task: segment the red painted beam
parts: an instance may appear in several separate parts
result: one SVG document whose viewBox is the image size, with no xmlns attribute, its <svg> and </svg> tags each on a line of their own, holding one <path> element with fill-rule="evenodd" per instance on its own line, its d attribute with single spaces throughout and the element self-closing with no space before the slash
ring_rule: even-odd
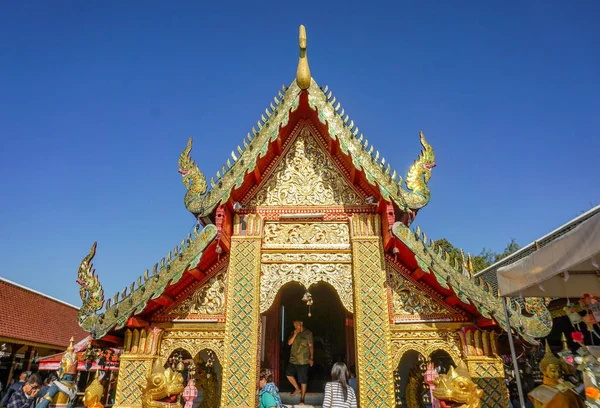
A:
<svg viewBox="0 0 600 408">
<path fill-rule="evenodd" d="M 170 306 L 173 302 L 174 304 L 174 299 L 167 295 L 163 293 L 161 296 L 155 299 L 154 300 L 154 301 L 162 306 L 166 306 L 164 307 Z"/>
<path fill-rule="evenodd" d="M 206 275 L 201 271 L 198 269 L 196 268 L 188 271 L 192 277 L 193 277 L 198 281 L 202 281 Z"/>
<path fill-rule="evenodd" d="M 459 298 L 455 295 L 451 295 L 447 297 L 444 300 L 448 305 L 452 306 L 462 303 Z"/>
<path fill-rule="evenodd" d="M 148 322 L 138 317 L 132 317 L 128 319 L 126 326 L 132 328 L 139 328 L 146 327 L 150 324 Z"/>
<path fill-rule="evenodd" d="M 426 274 L 419 268 L 418 268 L 411 273 L 411 277 L 412 277 L 417 281 L 418 281 Z"/>
<path fill-rule="evenodd" d="M 262 176 L 260 172 L 259 167 L 260 166 L 256 165 L 253 172 L 255 180 L 255 183 L 256 185 L 260 184 L 261 180 L 262 180 Z"/>
<path fill-rule="evenodd" d="M 476 321 L 477 326 L 484 328 L 497 326 L 497 322 L 495 320 L 481 317 L 482 318 L 478 318 Z"/>
</svg>

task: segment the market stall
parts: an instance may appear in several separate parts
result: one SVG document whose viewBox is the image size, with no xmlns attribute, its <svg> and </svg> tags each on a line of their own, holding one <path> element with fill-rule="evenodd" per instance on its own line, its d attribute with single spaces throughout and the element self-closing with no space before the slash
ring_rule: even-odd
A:
<svg viewBox="0 0 600 408">
<path fill-rule="evenodd" d="M 600 319 L 600 299 L 595 295 L 600 294 L 600 214 L 596 214 L 550 244 L 511 264 L 498 269 L 497 278 L 500 295 L 506 297 L 557 297 L 571 299 L 579 299 L 586 312 L 584 316 L 573 314 L 572 324 L 584 324 L 593 330 Z M 573 339 L 582 345 L 576 357 L 565 350 L 561 356 L 565 362 L 583 371 L 588 406 L 600 406 L 600 364 L 597 358 L 600 354 L 595 347 L 589 347 L 583 344 L 583 336 L 574 335 Z M 524 397 L 519 383 L 519 392 L 522 405 Z M 516 370 L 517 364 L 513 347 L 513 357 Z M 507 310 L 506 317 L 509 322 Z"/>
</svg>

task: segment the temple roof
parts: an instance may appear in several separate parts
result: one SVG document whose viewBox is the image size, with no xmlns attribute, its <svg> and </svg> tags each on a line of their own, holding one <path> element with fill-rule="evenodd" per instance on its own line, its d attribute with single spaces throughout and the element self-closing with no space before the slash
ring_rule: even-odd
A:
<svg viewBox="0 0 600 408">
<path fill-rule="evenodd" d="M 79 269 L 78 282 L 82 288 L 80 292 L 83 304 L 79 314 L 79 324 L 83 329 L 92 334 L 92 338 L 100 338 L 113 329 L 118 329 L 124 326 L 130 318 L 142 312 L 151 300 L 156 300 L 161 297 L 168 286 L 178 283 L 186 271 L 195 270 L 195 279 L 202 280 L 202 274 L 196 270 L 203 256 L 209 245 L 213 244 L 217 235 L 217 228 L 213 225 L 209 225 L 200 231 L 196 230 L 191 234 L 165 258 L 155 265 L 151 276 L 147 269 L 143 276 L 139 278 L 121 293 L 115 294 L 112 305 L 110 299 L 105 302 L 102 288 L 96 276 L 91 262 L 96 252 L 95 242 L 90 252 L 82 262 Z M 212 248 L 213 254 L 216 248 Z"/>
<path fill-rule="evenodd" d="M 433 277 L 442 288 L 451 290 L 463 304 L 472 305 L 484 318 L 493 319 L 504 331 L 508 329 L 505 318 L 503 298 L 500 298 L 490 284 L 472 276 L 471 272 L 461 264 L 450 264 L 448 255 L 432 241 L 427 239 L 426 235 L 421 233 L 418 227 L 414 232 L 402 223 L 396 222 L 392 227 L 392 234 L 396 237 L 414 254 L 414 258 L 419 270 Z M 524 301 L 527 312 L 534 316 L 527 316 L 522 313 L 521 304 L 514 301 L 510 301 L 510 323 L 512 328 L 529 343 L 537 344 L 536 338 L 544 337 L 548 335 L 552 327 L 552 318 L 543 299 L 529 298 Z"/>
<path fill-rule="evenodd" d="M 186 187 L 185 205 L 205 227 L 201 232 L 197 231 L 154 267 L 152 276 L 147 272 L 127 289 L 104 304 L 103 292 L 91 264 L 95 251 L 95 245 L 80 265 L 79 276 L 83 305 L 79 314 L 80 325 L 97 339 L 112 330 L 131 325 L 131 316 L 150 315 L 163 307 L 174 304 L 173 294 L 178 296 L 184 292 L 186 286 L 204 283 L 208 270 L 217 263 L 222 251 L 225 258 L 231 226 L 230 214 L 243 208 L 239 201 L 251 206 L 252 201 L 248 201 L 263 178 L 281 157 L 285 143 L 294 129 L 308 121 L 324 141 L 331 155 L 335 155 L 350 174 L 349 181 L 378 197 L 364 195 L 365 205 L 379 201 L 378 209 L 386 226 L 384 237 L 386 251 L 392 251 L 390 233 L 404 245 L 403 260 L 411 265 L 411 274 L 428 275 L 427 284 L 447 295 L 453 293 L 450 305 L 459 304 L 472 315 L 487 318 L 492 324 L 504 325 L 502 302 L 488 285 L 473 280 L 470 273 L 447 262 L 447 257 L 432 244 L 424 244 L 419 232 L 414 233 L 398 219 L 407 221 L 429 202 L 430 192 L 427 185 L 436 162 L 434 152 L 421 132 L 420 137 L 423 150 L 410 169 L 405 182 L 397 173 L 363 136 L 327 87 L 321 88 L 311 76 L 306 55 L 306 37 L 302 26 L 300 33 L 300 55 L 296 79 L 276 96 L 257 124 L 218 172 L 209 182 L 191 158 L 192 141 L 191 137 L 179 160 L 179 169 Z M 544 305 L 535 300 L 526 304 L 535 317 L 521 315 L 520 305 L 516 304 L 511 307 L 511 324 L 528 341 L 535 342 L 534 338 L 547 335 L 552 321 Z M 252 208 L 246 207 L 242 211 L 253 212 Z"/>
<path fill-rule="evenodd" d="M 431 170 L 435 165 L 435 153 L 421 132 L 420 137 L 423 150 L 409 171 L 405 182 L 364 136 L 345 112 L 328 87 L 320 88 L 314 79 L 310 77 L 310 71 L 306 58 L 306 48 L 302 48 L 304 30 L 301 26 L 301 47 L 297 77 L 289 87 L 283 87 L 252 130 L 227 160 L 215 176 L 210 178 L 210 187 L 205 177 L 191 158 L 192 138 L 179 159 L 179 170 L 188 191 L 184 199 L 187 209 L 200 219 L 210 216 L 216 208 L 229 200 L 233 191 L 242 187 L 247 176 L 256 169 L 258 161 L 265 156 L 280 137 L 280 130 L 288 125 L 291 114 L 296 111 L 301 103 L 301 94 L 307 92 L 309 108 L 316 113 L 321 124 L 326 126 L 327 136 L 337 143 L 341 152 L 351 158 L 351 162 L 356 170 L 363 172 L 369 183 L 379 189 L 382 200 L 391 201 L 407 214 L 424 207 L 430 200 L 430 192 L 427 184 L 431 174 Z M 307 40 L 304 36 L 304 47 Z"/>
</svg>

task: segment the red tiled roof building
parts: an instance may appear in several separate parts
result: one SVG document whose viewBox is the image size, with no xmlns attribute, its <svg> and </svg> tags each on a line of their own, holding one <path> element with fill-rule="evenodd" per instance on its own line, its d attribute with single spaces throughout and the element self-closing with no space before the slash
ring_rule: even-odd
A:
<svg viewBox="0 0 600 408">
<path fill-rule="evenodd" d="M 17 372 L 26 371 L 37 371 L 36 358 L 64 351 L 69 344 L 69 339 L 73 337 L 78 340 L 88 336 L 79 326 L 77 320 L 78 308 L 65 302 L 61 301 L 0 277 L 0 381 L 5 385 Z"/>
</svg>

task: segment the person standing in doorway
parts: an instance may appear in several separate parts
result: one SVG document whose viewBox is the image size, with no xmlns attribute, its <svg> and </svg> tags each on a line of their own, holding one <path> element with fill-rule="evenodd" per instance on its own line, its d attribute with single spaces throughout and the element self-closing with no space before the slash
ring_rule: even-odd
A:
<svg viewBox="0 0 600 408">
<path fill-rule="evenodd" d="M 288 380 L 295 389 L 291 395 L 301 394 L 300 405 L 304 405 L 308 376 L 308 369 L 313 366 L 313 358 L 314 354 L 313 343 L 313 336 L 311 331 L 303 327 L 303 321 L 299 320 L 294 320 L 294 330 L 288 339 L 288 343 L 291 347 L 290 360 L 285 372 Z"/>
</svg>

